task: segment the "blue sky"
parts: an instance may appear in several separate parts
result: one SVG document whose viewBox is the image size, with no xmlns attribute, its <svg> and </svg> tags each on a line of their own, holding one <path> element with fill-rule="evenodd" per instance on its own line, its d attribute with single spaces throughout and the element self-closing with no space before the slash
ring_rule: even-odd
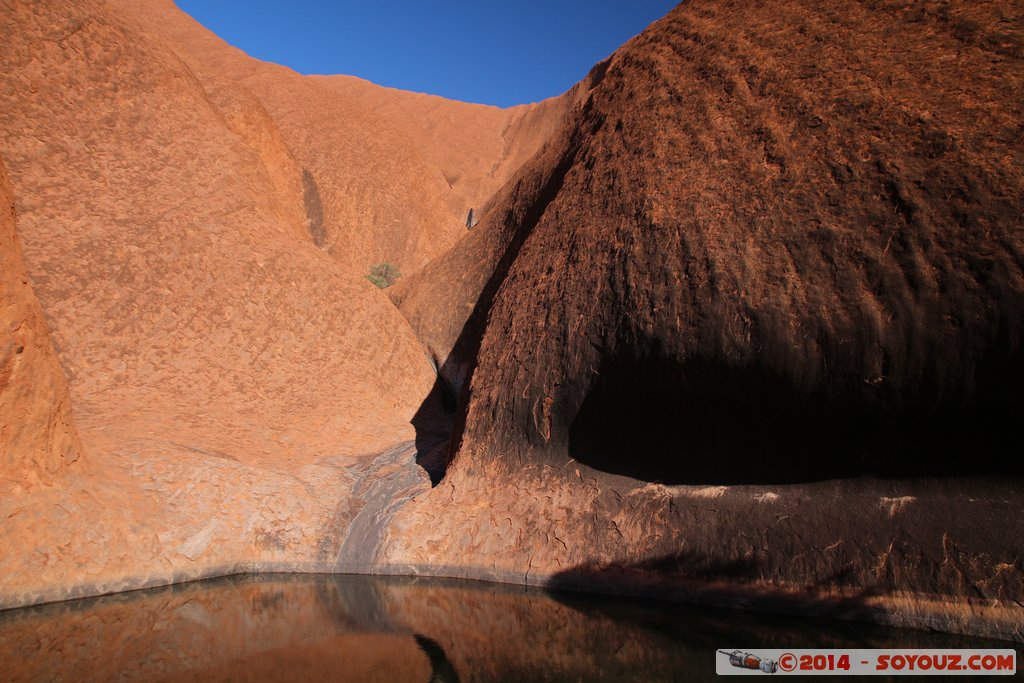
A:
<svg viewBox="0 0 1024 683">
<path fill-rule="evenodd" d="M 536 101 L 562 93 L 587 74 L 591 67 L 677 4 L 672 0 L 502 0 L 453 0 L 336 2 L 303 0 L 175 0 L 181 8 L 226 41 L 257 58 L 286 65 L 302 73 L 340 73 L 358 76 L 382 85 L 435 94 L 453 99 L 505 106 Z"/>
</svg>

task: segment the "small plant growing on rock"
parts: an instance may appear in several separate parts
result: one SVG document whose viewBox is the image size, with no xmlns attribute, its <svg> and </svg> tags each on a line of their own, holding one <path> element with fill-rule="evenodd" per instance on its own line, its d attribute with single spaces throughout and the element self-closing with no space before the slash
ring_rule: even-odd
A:
<svg viewBox="0 0 1024 683">
<path fill-rule="evenodd" d="M 369 274 L 365 276 L 368 280 L 378 287 L 382 289 L 389 287 L 402 275 L 397 266 L 388 262 L 382 262 L 373 265 L 370 270 Z"/>
</svg>

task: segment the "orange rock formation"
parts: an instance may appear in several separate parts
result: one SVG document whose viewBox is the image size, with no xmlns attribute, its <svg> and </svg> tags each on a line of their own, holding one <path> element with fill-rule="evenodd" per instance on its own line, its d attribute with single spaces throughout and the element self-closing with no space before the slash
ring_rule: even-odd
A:
<svg viewBox="0 0 1024 683">
<path fill-rule="evenodd" d="M 505 110 L 383 88 L 346 76 L 306 76 L 249 58 L 200 27 L 166 0 L 50 1 L 0 5 L 0 150 L 14 195 L 18 229 L 3 215 L 4 338 L 0 340 L 0 516 L 7 520 L 0 558 L 0 607 L 222 574 L 266 569 L 429 573 L 667 595 L 1023 639 L 1019 451 L 998 449 L 1019 409 L 1024 325 L 1021 106 L 1024 13 L 1011 3 L 893 2 L 881 7 L 789 0 L 764 6 L 718 0 L 688 1 L 625 46 L 562 97 Z M 404 277 L 385 294 L 363 277 L 381 261 L 397 265 Z M 466 232 L 470 207 L 482 222 Z"/>
<path fill-rule="evenodd" d="M 81 444 L 72 420 L 67 385 L 59 362 L 53 349 L 41 308 L 29 283 L 15 229 L 14 199 L 2 163 L 0 164 L 0 327 L 0 448 L 0 479 L 30 486 L 40 483 L 51 483 L 80 457 Z"/>
<path fill-rule="evenodd" d="M 731 3 L 685 2 L 594 70 L 559 132 L 496 196 L 478 229 L 396 289 L 394 297 L 418 333 L 444 361 L 441 376 L 460 401 L 449 469 L 440 486 L 402 509 L 391 528 L 387 557 L 416 571 L 616 590 L 654 590 L 699 600 L 838 613 L 946 629 L 990 627 L 1005 637 L 1021 638 L 1022 598 L 1019 435 L 1024 324 L 1024 258 L 1021 102 L 1024 13 L 1010 3 L 893 3 L 871 9 L 847 3 Z"/>
<path fill-rule="evenodd" d="M 391 91 L 347 78 L 307 78 L 248 58 L 212 36 L 169 3 L 86 2 L 5 3 L 0 39 L 0 156 L 9 167 L 27 273 L 41 301 L 70 389 L 74 417 L 91 465 L 54 477 L 77 451 L 56 364 L 44 362 L 45 326 L 20 326 L 26 284 L 12 265 L 20 260 L 13 240 L 4 244 L 5 269 L 19 284 L 13 347 L 27 340 L 25 359 L 3 393 L 4 517 L 19 520 L 6 529 L 0 568 L 0 604 L 8 606 L 261 567 L 329 569 L 372 560 L 349 535 L 350 527 L 375 539 L 375 508 L 390 495 L 428 485 L 414 458 L 412 417 L 435 380 L 430 358 L 387 296 L 363 278 L 372 263 L 388 259 L 408 274 L 464 233 L 465 210 L 515 169 L 530 144 L 511 145 L 506 128 L 543 138 L 535 122 L 546 106 L 527 106 L 511 112 Z M 415 105 L 419 129 L 400 131 L 399 107 L 388 100 Z M 453 152 L 433 137 L 438 129 L 464 136 Z M 398 469 L 387 491 L 367 490 L 373 480 Z M 37 478 L 53 486 L 25 491 Z"/>
</svg>

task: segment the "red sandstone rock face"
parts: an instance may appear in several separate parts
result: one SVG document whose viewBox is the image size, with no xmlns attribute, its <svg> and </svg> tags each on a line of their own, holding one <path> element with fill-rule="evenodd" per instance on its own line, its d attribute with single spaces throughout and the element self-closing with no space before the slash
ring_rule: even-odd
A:
<svg viewBox="0 0 1024 683">
<path fill-rule="evenodd" d="M 997 485 L 963 475 L 1020 476 L 1019 437 L 1012 425 L 1021 408 L 1024 265 L 1021 101 L 1024 16 L 1013 3 L 891 3 L 870 8 L 848 3 L 739 3 L 686 2 L 614 55 L 561 132 L 497 196 L 480 231 L 399 289 L 399 306 L 445 364 L 443 375 L 462 396 L 451 468 L 441 485 L 395 518 L 389 557 L 434 571 L 444 555 L 456 573 L 622 586 L 652 583 L 693 595 L 689 581 L 747 591 L 804 589 L 836 595 L 851 589 L 863 611 L 947 627 L 989 619 L 1004 635 L 1020 638 L 1021 567 L 1019 477 Z M 863 485 L 844 478 L 871 475 L 906 478 Z M 940 489 L 920 479 L 942 476 Z"/>
<path fill-rule="evenodd" d="M 1019 639 L 1024 586 L 1019 461 L 994 447 L 1018 413 L 1024 288 L 1021 230 L 1022 12 L 1010 3 L 851 4 L 687 2 L 610 58 L 561 98 L 505 111 L 384 89 L 347 77 L 303 77 L 231 49 L 162 0 L 3 4 L 0 36 L 0 148 L 14 188 L 25 264 L 64 366 L 90 468 L 67 468 L 58 486 L 25 493 L 26 474 L 3 472 L 0 518 L 8 519 L 0 561 L 0 607 L 218 574 L 265 569 L 431 573 L 623 591 L 649 589 L 688 599 L 827 614 Z M 428 355 L 441 367 L 439 393 L 459 398 L 450 470 L 432 491 L 421 468 L 446 418 L 427 396 L 435 379 Z M 409 276 L 389 292 L 402 314 L 362 276 L 379 261 L 393 261 Z M 17 416 L 54 404 L 17 399 Z M 481 225 L 465 233 L 468 207 L 480 208 Z M 58 461 L 49 457 L 29 472 L 54 472 Z"/>
<path fill-rule="evenodd" d="M 561 148 L 560 138 L 568 122 L 578 111 L 603 72 L 604 64 L 595 67 L 586 79 L 561 96 L 541 102 L 515 123 L 515 137 L 543 138 L 544 142 L 531 157 L 525 159 L 519 172 L 488 200 L 480 212 L 481 223 L 453 248 L 389 290 L 390 296 L 409 321 L 438 364 L 442 375 L 456 394 L 461 388 L 471 359 L 475 357 L 475 347 L 482 333 L 482 323 L 495 287 L 500 284 L 500 277 L 521 242 L 521 224 L 537 218 L 527 215 L 531 205 L 530 199 L 545 181 L 547 169 L 554 164 Z"/>
<path fill-rule="evenodd" d="M 214 93 L 223 81 L 256 94 L 268 111 L 306 176 L 307 196 L 314 196 L 323 213 L 318 243 L 346 267 L 365 275 L 373 263 L 392 262 L 408 275 L 448 249 L 465 232 L 468 209 L 479 208 L 543 142 L 550 127 L 550 106 L 544 103 L 507 109 L 455 102 L 438 97 L 387 89 L 349 76 L 303 77 L 286 68 L 253 60 L 202 28 L 166 0 L 112 3 L 172 48 Z"/>
<path fill-rule="evenodd" d="M 3 3 L 0 15 L 0 148 L 17 201 L 18 231 L 28 277 L 41 303 L 63 367 L 89 467 L 71 467 L 48 489 L 24 491 L 34 472 L 47 477 L 74 456 L 58 382 L 60 365 L 44 362 L 45 330 L 40 319 L 15 333 L 25 340 L 26 363 L 3 393 L 4 461 L 0 515 L 7 521 L 0 556 L 0 604 L 11 606 L 264 566 L 332 569 L 367 496 L 364 479 L 404 466 L 388 492 L 418 484 L 411 447 L 380 459 L 376 455 L 415 436 L 409 421 L 435 378 L 420 343 L 384 294 L 316 246 L 306 227 L 302 170 L 261 100 L 228 79 L 202 81 L 163 41 L 143 32 L 136 20 L 103 3 Z M 4 276 L 24 282 L 5 261 L 15 254 L 4 243 Z M 6 448 L 9 435 L 21 441 L 11 468 Z M 20 374 L 40 363 L 33 378 Z"/>
<path fill-rule="evenodd" d="M 437 337 L 444 358 L 467 309 L 456 282 L 484 271 L 492 286 L 480 302 L 489 322 L 483 331 L 466 439 L 563 451 L 588 396 L 629 392 L 651 412 L 657 397 L 696 404 L 712 398 L 747 409 L 769 397 L 810 410 L 818 400 L 892 414 L 962 408 L 973 400 L 994 400 L 993 410 L 1015 407 L 1012 388 L 1021 371 L 1019 347 L 1024 317 L 1020 215 L 1020 105 L 1017 100 L 1020 20 L 1008 6 L 1002 24 L 974 12 L 919 13 L 893 6 L 881 14 L 857 10 L 750 10 L 732 16 L 729 3 L 694 3 L 678 11 L 618 52 L 570 126 L 535 165 L 520 175 L 490 215 L 497 249 L 487 247 L 488 235 L 462 242 L 420 288 L 435 293 L 433 302 L 404 303 L 415 294 L 411 281 L 400 304 L 428 340 Z M 429 316 L 432 309 L 455 312 L 440 324 Z M 895 46 L 888 39 L 904 30 L 916 36 Z M 961 26 L 977 26 L 966 38 Z"/>
<path fill-rule="evenodd" d="M 83 425 L 104 450 L 176 443 L 248 461 L 278 462 L 343 453 L 370 452 L 393 444 L 432 379 L 430 366 L 401 316 L 358 272 L 345 272 L 302 232 L 301 176 L 259 102 L 242 90 L 212 85 L 208 91 L 174 53 L 155 40 L 139 40 L 139 27 L 101 5 L 44 3 L 5 8 L 5 25 L 18 27 L 3 37 L 4 91 L 2 148 L 19 204 L 19 229 L 29 273 L 51 321 Z"/>
<path fill-rule="evenodd" d="M 72 418 L 67 386 L 59 360 L 53 350 L 45 320 L 26 273 L 15 229 L 14 201 L 4 168 L 0 162 L 0 328 L 0 464 L 0 479 L 15 481 L 28 486 L 41 482 L 49 483 L 59 478 L 65 469 L 80 457 L 81 445 Z"/>
<path fill-rule="evenodd" d="M 10 606 L 258 568 L 334 570 L 366 569 L 374 564 L 377 538 L 402 500 L 429 485 L 415 459 L 411 418 L 434 382 L 430 361 L 399 311 L 362 276 L 373 261 L 393 260 L 409 272 L 464 232 L 464 203 L 479 203 L 530 152 L 525 138 L 542 141 L 546 104 L 505 111 L 390 91 L 352 80 L 307 79 L 282 68 L 257 62 L 226 46 L 167 3 L 40 3 L 3 4 L 0 40 L 0 148 L 15 187 L 27 272 L 39 294 L 64 366 L 90 466 L 70 468 L 50 490 L 26 492 L 24 485 L 59 469 L 57 461 L 18 447 L 0 479 L 0 515 L 8 519 L 0 561 L 0 605 Z M 32 416 L 43 404 L 26 395 L 20 373 L 3 403 L 16 437 L 60 441 L 73 432 L 43 431 Z M 433 135 L 462 135 L 451 153 Z M 32 387 L 45 390 L 47 377 L 38 375 Z M 399 130 L 419 116 L 420 129 Z"/>
</svg>

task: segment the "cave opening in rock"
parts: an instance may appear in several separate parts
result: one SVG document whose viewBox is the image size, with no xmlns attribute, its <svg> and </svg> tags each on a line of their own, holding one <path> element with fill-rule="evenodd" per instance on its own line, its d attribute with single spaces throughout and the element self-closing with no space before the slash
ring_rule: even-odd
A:
<svg viewBox="0 0 1024 683">
<path fill-rule="evenodd" d="M 569 428 L 568 452 L 573 459 L 595 470 L 663 484 L 747 484 L 792 483 L 861 476 L 896 477 L 939 477 L 977 475 L 1022 475 L 1019 459 L 1002 446 L 1018 402 L 978 401 L 935 410 L 903 406 L 900 410 L 865 403 L 863 392 L 838 395 L 802 391 L 764 369 L 694 359 L 682 364 L 654 355 L 641 358 L 615 358 L 602 364 Z"/>
</svg>

